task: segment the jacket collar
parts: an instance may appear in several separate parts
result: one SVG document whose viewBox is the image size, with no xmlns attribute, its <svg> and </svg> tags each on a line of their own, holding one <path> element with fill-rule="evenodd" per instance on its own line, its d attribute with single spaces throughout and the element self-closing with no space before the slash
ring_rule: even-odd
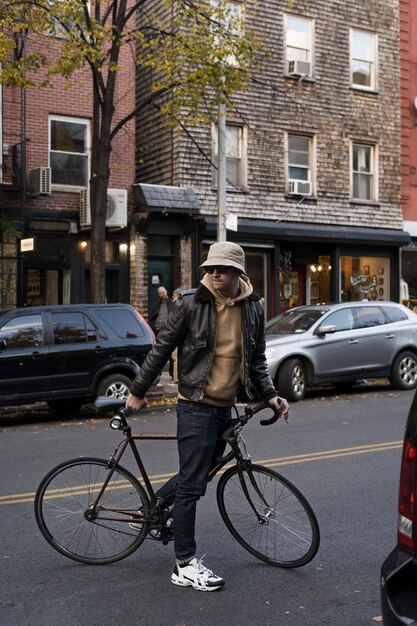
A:
<svg viewBox="0 0 417 626">
<path fill-rule="evenodd" d="M 194 296 L 197 301 L 206 302 L 214 301 L 214 297 L 208 289 L 204 285 L 200 284 L 196 290 Z M 256 292 L 252 292 L 247 299 L 250 301 L 260 301 L 260 296 Z"/>
</svg>

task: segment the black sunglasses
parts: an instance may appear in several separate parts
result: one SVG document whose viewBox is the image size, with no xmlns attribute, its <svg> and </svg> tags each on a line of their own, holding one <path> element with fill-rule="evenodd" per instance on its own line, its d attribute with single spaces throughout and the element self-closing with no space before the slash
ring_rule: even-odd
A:
<svg viewBox="0 0 417 626">
<path fill-rule="evenodd" d="M 204 268 L 208 274 L 213 274 L 216 269 L 218 273 L 222 274 L 226 274 L 231 268 L 230 266 L 217 265 L 215 266 L 205 266 Z"/>
</svg>

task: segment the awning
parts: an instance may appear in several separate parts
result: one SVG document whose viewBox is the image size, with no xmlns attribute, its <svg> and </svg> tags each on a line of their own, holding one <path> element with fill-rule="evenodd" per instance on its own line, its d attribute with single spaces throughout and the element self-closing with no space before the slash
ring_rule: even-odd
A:
<svg viewBox="0 0 417 626">
<path fill-rule="evenodd" d="M 135 210 L 142 212 L 159 212 L 164 214 L 171 213 L 194 214 L 199 214 L 200 210 L 200 204 L 195 193 L 191 188 L 186 188 L 141 183 L 133 185 L 134 192 Z"/>
<path fill-rule="evenodd" d="M 238 234 L 251 238 L 285 241 L 308 242 L 314 243 L 323 242 L 336 244 L 359 243 L 373 245 L 403 246 L 408 245 L 411 239 L 410 234 L 404 230 L 362 227 L 353 227 L 338 225 L 322 225 L 303 223 L 290 223 L 243 219 L 238 219 Z M 215 231 L 217 227 L 217 220 L 213 218 L 206 218 L 206 228 L 207 232 Z"/>
</svg>

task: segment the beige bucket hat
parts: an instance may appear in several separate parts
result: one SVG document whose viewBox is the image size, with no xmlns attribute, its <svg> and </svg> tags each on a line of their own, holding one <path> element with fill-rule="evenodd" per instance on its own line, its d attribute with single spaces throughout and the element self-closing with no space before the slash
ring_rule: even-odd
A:
<svg viewBox="0 0 417 626">
<path fill-rule="evenodd" d="M 200 266 L 200 268 L 204 268 L 206 266 L 217 266 L 221 265 L 235 267 L 245 274 L 245 254 L 243 249 L 238 244 L 231 242 L 217 242 L 210 246 L 207 258 Z"/>
</svg>

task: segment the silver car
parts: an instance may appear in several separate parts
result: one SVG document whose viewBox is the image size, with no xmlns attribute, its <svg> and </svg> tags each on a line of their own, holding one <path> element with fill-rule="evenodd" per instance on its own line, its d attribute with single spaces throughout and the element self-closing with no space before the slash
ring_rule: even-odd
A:
<svg viewBox="0 0 417 626">
<path fill-rule="evenodd" d="M 269 371 L 280 394 L 291 401 L 303 400 L 307 387 L 330 382 L 340 390 L 346 390 L 358 380 L 366 378 L 389 378 L 391 385 L 397 389 L 408 390 L 417 387 L 417 315 L 405 306 L 394 302 L 377 302 L 363 301 L 334 304 L 295 307 L 266 322 L 266 354 Z"/>
</svg>

